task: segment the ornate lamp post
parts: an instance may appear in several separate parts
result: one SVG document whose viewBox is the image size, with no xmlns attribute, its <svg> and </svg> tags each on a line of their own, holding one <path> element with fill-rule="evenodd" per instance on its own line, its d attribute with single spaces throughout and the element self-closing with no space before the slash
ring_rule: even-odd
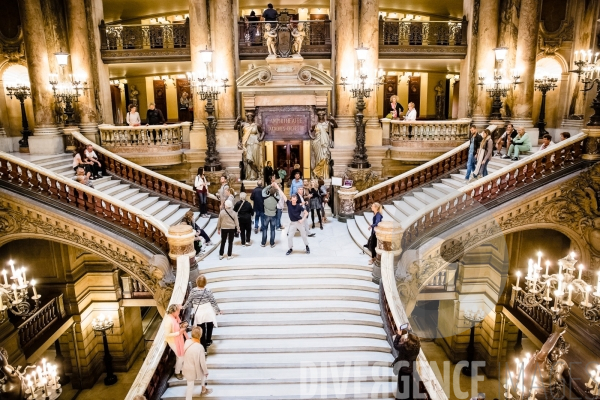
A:
<svg viewBox="0 0 600 400">
<path fill-rule="evenodd" d="M 465 310 L 464 317 L 471 323 L 470 334 L 470 339 L 469 344 L 467 348 L 468 361 L 468 365 L 462 368 L 461 371 L 464 375 L 468 376 L 472 376 L 473 373 L 477 374 L 477 370 L 473 371 L 471 367 L 474 358 L 475 350 L 474 344 L 475 340 L 475 327 L 484 320 L 485 314 L 483 310 L 471 311 L 473 310 Z"/>
<path fill-rule="evenodd" d="M 600 126 L 600 71 L 597 64 L 599 53 L 592 54 L 592 50 L 582 50 L 578 51 L 575 51 L 575 59 L 574 63 L 576 67 L 574 70 L 568 71 L 578 74 L 578 81 L 583 82 L 583 87 L 582 91 L 586 92 L 591 90 L 596 83 L 597 89 L 596 97 L 592 100 L 591 108 L 594 109 L 594 114 L 591 116 L 587 126 Z"/>
<path fill-rule="evenodd" d="M 548 133 L 545 129 L 546 122 L 545 121 L 546 97 L 547 92 L 556 88 L 556 83 L 558 79 L 554 77 L 549 77 L 545 76 L 542 78 L 535 78 L 534 88 L 542 93 L 541 107 L 537 125 L 539 132 L 539 138 L 542 138 L 544 134 Z"/>
<path fill-rule="evenodd" d="M 41 297 L 37 292 L 35 285 L 35 280 L 27 281 L 26 276 L 26 267 L 16 268 L 12 259 L 9 263 L 11 270 L 11 277 L 7 276 L 8 272 L 4 269 L 2 270 L 3 280 L 0 284 L 0 323 L 5 322 L 8 318 L 8 311 L 10 310 L 12 314 L 22 317 L 24 319 L 34 314 L 39 309 L 39 300 Z M 31 300 L 34 302 L 33 308 L 29 300 L 28 290 L 31 286 L 32 292 Z"/>
<path fill-rule="evenodd" d="M 478 78 L 480 82 L 477 84 L 482 87 L 485 87 L 489 97 L 493 100 L 490 118 L 499 120 L 502 119 L 500 111 L 502 107 L 502 98 L 507 96 L 511 83 L 514 89 L 519 82 L 520 75 L 517 69 L 513 69 L 511 75 L 512 82 L 505 78 L 500 67 L 506 56 L 508 48 L 504 47 L 494 48 L 496 62 L 497 66 L 494 70 L 493 76 L 491 80 L 487 78 L 485 70 L 480 70 Z"/>
<path fill-rule="evenodd" d="M 363 112 L 365 108 L 365 98 L 369 98 L 372 90 L 368 81 L 368 76 L 363 70 L 362 66 L 367 57 L 369 48 L 361 46 L 355 49 L 360 64 L 359 75 L 350 83 L 347 77 L 341 77 L 340 85 L 346 90 L 346 85 L 351 86 L 352 98 L 357 98 L 356 107 L 357 112 L 354 119 L 356 130 L 356 147 L 354 151 L 354 156 L 351 165 L 352 168 L 369 168 L 370 166 L 366 152 L 366 148 L 365 144 L 366 138 L 364 115 Z M 374 81 L 375 85 L 379 86 L 384 78 L 381 73 Z"/>
<path fill-rule="evenodd" d="M 57 103 L 61 108 L 61 120 L 63 115 L 67 117 L 64 120 L 66 125 L 75 125 L 75 120 L 73 116 L 75 112 L 74 103 L 77 103 L 81 94 L 80 91 L 84 90 L 86 83 L 80 78 L 73 78 L 69 84 L 59 84 L 58 78 L 58 74 L 50 74 L 50 83 Z"/>
<path fill-rule="evenodd" d="M 25 83 L 17 83 L 13 86 L 6 87 L 7 95 L 12 99 L 13 97 L 20 101 L 22 122 L 22 129 L 21 133 L 23 137 L 19 142 L 20 152 L 28 152 L 28 137 L 33 133 L 29 130 L 27 117 L 24 102 L 27 98 L 31 97 L 31 90 L 29 84 Z"/>
<path fill-rule="evenodd" d="M 107 318 L 102 314 L 97 318 L 92 321 L 92 327 L 95 332 L 101 334 L 103 338 L 104 352 L 104 361 L 106 373 L 106 377 L 104 380 L 105 385 L 108 386 L 115 384 L 117 381 L 117 376 L 113 373 L 112 357 L 109 350 L 107 339 L 107 332 L 108 330 L 112 331 L 114 325 L 113 321 Z"/>
<path fill-rule="evenodd" d="M 214 114 L 215 109 L 214 105 L 214 101 L 218 100 L 221 86 L 225 93 L 228 86 L 228 78 L 209 77 L 210 65 L 212 61 L 212 50 L 206 49 L 201 51 L 201 56 L 206 66 L 206 73 L 195 79 L 191 76 L 188 77 L 192 86 L 197 88 L 197 93 L 201 100 L 206 101 L 205 110 L 207 114 L 207 123 L 204 124 L 207 136 L 207 149 L 204 168 L 205 171 L 217 171 L 221 170 L 221 164 L 219 158 L 219 154 L 216 148 L 216 127 L 218 122 Z"/>
</svg>

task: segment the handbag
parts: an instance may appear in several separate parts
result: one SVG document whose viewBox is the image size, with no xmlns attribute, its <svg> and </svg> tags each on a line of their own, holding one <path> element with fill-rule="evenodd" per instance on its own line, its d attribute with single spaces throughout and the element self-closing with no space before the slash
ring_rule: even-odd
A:
<svg viewBox="0 0 600 400">
<path fill-rule="evenodd" d="M 238 230 L 236 229 L 234 232 L 234 236 L 235 238 L 239 238 L 240 234 Z M 235 224 L 235 219 L 233 219 L 233 217 L 228 213 L 226 209 L 223 210 L 227 213 L 227 214 L 234 222 Z M 241 209 L 241 206 L 240 207 Z"/>
</svg>

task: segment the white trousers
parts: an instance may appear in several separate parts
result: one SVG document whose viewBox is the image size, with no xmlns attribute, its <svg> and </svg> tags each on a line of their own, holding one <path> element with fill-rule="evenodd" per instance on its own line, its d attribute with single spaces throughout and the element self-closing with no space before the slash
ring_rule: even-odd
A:
<svg viewBox="0 0 600 400">
<path fill-rule="evenodd" d="M 288 232 L 288 248 L 291 249 L 293 248 L 293 241 L 296 231 L 299 231 L 300 233 L 305 246 L 308 246 L 308 242 L 307 235 L 304 224 L 300 221 L 295 221 L 290 223 L 290 226 Z M 307 220 L 306 218 L 305 221 Z"/>
<path fill-rule="evenodd" d="M 195 386 L 195 381 L 187 381 L 186 398 L 186 400 L 193 400 L 193 393 Z M 201 381 L 201 387 L 205 386 L 205 377 L 203 377 Z"/>
<path fill-rule="evenodd" d="M 184 356 L 180 357 L 176 355 L 175 372 L 176 373 L 181 373 L 182 371 L 184 360 Z M 175 345 L 171 345 L 169 342 L 169 345 L 174 353 L 176 354 L 176 350 Z"/>
</svg>

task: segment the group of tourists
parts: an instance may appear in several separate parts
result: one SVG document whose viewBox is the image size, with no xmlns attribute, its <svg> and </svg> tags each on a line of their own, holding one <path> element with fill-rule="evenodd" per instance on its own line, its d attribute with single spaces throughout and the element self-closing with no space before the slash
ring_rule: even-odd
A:
<svg viewBox="0 0 600 400">
<path fill-rule="evenodd" d="M 93 149 L 92 144 L 82 147 L 73 152 L 73 163 L 72 165 L 75 175 L 72 179 L 80 183 L 93 188 L 93 180 L 100 178 L 103 174 L 103 165 L 99 160 L 97 155 Z"/>
<path fill-rule="evenodd" d="M 213 391 L 207 388 L 206 380 L 209 374 L 206 362 L 208 350 L 212 343 L 212 336 L 213 328 L 217 327 L 217 315 L 223 314 L 211 290 L 206 287 L 208 281 L 204 275 L 199 275 L 196 280 L 196 287 L 191 290 L 184 304 L 170 304 L 166 312 L 166 320 L 163 325 L 165 330 L 165 340 L 176 356 L 175 376 L 178 380 L 187 380 L 186 400 L 192 400 L 196 380 L 201 382 L 201 395 L 208 395 Z"/>
</svg>

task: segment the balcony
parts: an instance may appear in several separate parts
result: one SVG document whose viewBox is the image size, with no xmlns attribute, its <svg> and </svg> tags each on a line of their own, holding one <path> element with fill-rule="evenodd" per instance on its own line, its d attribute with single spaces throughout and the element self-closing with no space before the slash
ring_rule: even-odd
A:
<svg viewBox="0 0 600 400">
<path fill-rule="evenodd" d="M 331 20 L 310 20 L 310 21 L 294 21 L 293 24 L 303 22 L 306 34 L 302 47 L 301 55 L 305 58 L 310 59 L 331 57 Z M 264 35 L 266 22 L 262 21 L 258 22 L 246 22 L 240 21 L 238 24 L 238 49 L 240 59 L 263 59 L 268 56 L 268 52 Z"/>
<path fill-rule="evenodd" d="M 102 60 L 107 64 L 118 63 L 128 63 L 150 61 L 154 62 L 163 61 L 190 61 L 189 20 L 179 23 L 141 25 L 106 25 L 103 20 L 100 25 L 101 51 Z"/>
<path fill-rule="evenodd" d="M 388 20 L 380 19 L 379 24 L 379 58 L 401 59 L 412 58 L 461 59 L 465 58 L 467 49 L 467 22 L 464 17 L 462 21 L 425 21 L 421 22 L 411 21 Z"/>
</svg>

